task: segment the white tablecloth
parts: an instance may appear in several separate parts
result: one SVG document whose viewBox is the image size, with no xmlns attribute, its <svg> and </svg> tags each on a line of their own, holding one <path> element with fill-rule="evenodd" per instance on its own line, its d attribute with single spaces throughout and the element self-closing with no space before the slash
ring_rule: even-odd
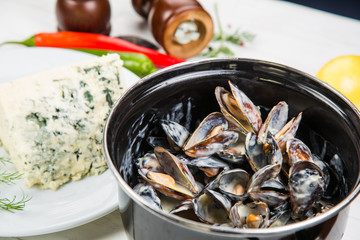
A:
<svg viewBox="0 0 360 240">
<path fill-rule="evenodd" d="M 316 73 L 323 64 L 335 57 L 349 54 L 360 55 L 360 21 L 343 17 L 282 1 L 268 0 L 201 0 L 202 5 L 214 17 L 214 5 L 217 1 L 222 24 L 226 30 L 231 31 L 237 29 L 254 33 L 256 37 L 254 41 L 244 46 L 234 48 L 237 57 L 254 58 L 273 61 L 291 66 L 312 74 Z M 39 32 L 49 32 L 56 31 L 55 0 L 38 0 L 34 1 L 24 0 L 0 0 L 0 42 L 12 40 L 21 40 Z M 128 239 L 123 229 L 119 212 L 116 211 L 104 217 L 82 226 L 56 233 L 38 236 L 20 238 L 37 240 L 48 239 L 58 240 L 77 239 L 102 239 L 106 240 L 119 239 Z M 134 35 L 141 36 L 155 42 L 144 20 L 133 10 L 130 0 L 110 0 L 112 9 L 112 15 L 111 19 L 112 29 L 111 35 Z M 358 239 L 357 229 L 360 225 L 360 198 L 357 198 L 352 204 L 346 231 L 343 240 Z M 9 48 L 17 46 L 5 46 L 2 48 Z"/>
</svg>

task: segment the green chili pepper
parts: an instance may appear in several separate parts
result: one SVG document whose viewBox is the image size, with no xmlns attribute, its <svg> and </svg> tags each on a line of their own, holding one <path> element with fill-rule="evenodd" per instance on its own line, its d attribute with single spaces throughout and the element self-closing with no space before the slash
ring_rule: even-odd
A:
<svg viewBox="0 0 360 240">
<path fill-rule="evenodd" d="M 154 65 L 153 63 L 146 55 L 139 53 L 126 52 L 112 51 L 96 49 L 85 49 L 75 48 L 77 49 L 72 49 L 75 50 L 80 51 L 99 56 L 106 55 L 110 53 L 114 53 L 118 54 L 123 61 L 124 63 L 124 67 L 136 74 L 137 76 L 142 77 L 154 72 L 157 70 Z"/>
</svg>

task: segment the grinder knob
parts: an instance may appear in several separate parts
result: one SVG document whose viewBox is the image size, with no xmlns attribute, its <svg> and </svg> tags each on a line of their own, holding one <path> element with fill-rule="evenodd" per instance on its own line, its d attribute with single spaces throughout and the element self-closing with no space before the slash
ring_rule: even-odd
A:
<svg viewBox="0 0 360 240">
<path fill-rule="evenodd" d="M 109 35 L 111 28 L 110 22 L 111 12 L 110 4 L 108 0 L 57 0 L 56 5 L 56 15 L 58 23 L 58 31 L 68 31 L 85 32 L 96 33 L 100 34 Z"/>
</svg>

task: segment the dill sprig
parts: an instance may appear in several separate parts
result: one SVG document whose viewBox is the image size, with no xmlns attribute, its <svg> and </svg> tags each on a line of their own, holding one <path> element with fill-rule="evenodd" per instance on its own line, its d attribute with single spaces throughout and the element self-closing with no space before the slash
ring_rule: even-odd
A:
<svg viewBox="0 0 360 240">
<path fill-rule="evenodd" d="M 20 179 L 21 175 L 20 173 L 16 171 L 17 172 L 11 172 L 11 173 L 6 171 L 2 171 L 1 173 L 0 171 L 0 183 L 4 183 L 9 185 L 10 184 L 14 184 L 14 180 Z M 6 157 L 0 157 L 0 163 L 2 163 L 4 165 L 11 162 L 10 158 Z"/>
<path fill-rule="evenodd" d="M 13 213 L 16 211 L 21 211 L 25 208 L 26 203 L 32 198 L 24 195 L 23 196 L 19 201 L 15 195 L 12 199 L 6 198 L 0 198 L 0 209 L 2 209 Z M 0 183 L 7 184 L 7 185 L 14 184 L 14 181 L 20 178 L 22 174 L 21 175 L 18 171 L 12 172 L 11 172 L 4 171 L 0 172 Z M 10 158 L 4 157 L 0 157 L 0 164 L 4 165 L 10 163 L 12 163 L 11 162 Z"/>
<path fill-rule="evenodd" d="M 16 196 L 14 196 L 12 200 L 11 200 L 7 198 L 0 198 L 0 208 L 7 211 L 14 213 L 14 211 L 22 211 L 24 208 L 26 204 L 31 198 L 26 196 L 23 196 L 22 199 L 18 200 L 17 201 Z"/>
<path fill-rule="evenodd" d="M 0 156 L 0 163 L 4 164 L 9 163 L 11 162 L 10 158 L 6 157 Z"/>
<path fill-rule="evenodd" d="M 245 42 L 250 42 L 254 40 L 255 36 L 255 35 L 249 32 L 239 32 L 239 30 L 235 30 L 235 32 L 231 34 L 226 34 L 223 29 L 221 23 L 217 5 L 216 3 L 214 6 L 215 13 L 215 17 L 218 24 L 218 30 L 219 32 L 214 34 L 212 41 L 214 42 L 218 42 L 220 43 L 218 47 L 212 47 L 210 46 L 206 52 L 202 54 L 202 56 L 209 57 L 215 57 L 222 53 L 228 56 L 234 56 L 234 52 L 228 47 L 225 44 L 225 42 L 231 43 L 240 46 L 244 45 Z"/>
<path fill-rule="evenodd" d="M 14 182 L 13 181 L 18 179 L 22 176 L 21 175 L 20 173 L 16 171 L 16 172 L 11 173 L 4 171 L 5 172 L 0 172 L 0 183 L 4 183 L 9 185 L 10 184 L 14 184 Z"/>
<path fill-rule="evenodd" d="M 246 42 L 250 42 L 254 40 L 255 36 L 254 34 L 245 31 L 243 32 L 239 32 L 239 30 L 236 30 L 233 34 L 229 35 L 225 34 L 222 35 L 224 36 L 220 36 L 220 34 L 214 34 L 213 40 L 216 41 L 223 41 L 232 43 L 236 45 L 242 45 Z"/>
</svg>

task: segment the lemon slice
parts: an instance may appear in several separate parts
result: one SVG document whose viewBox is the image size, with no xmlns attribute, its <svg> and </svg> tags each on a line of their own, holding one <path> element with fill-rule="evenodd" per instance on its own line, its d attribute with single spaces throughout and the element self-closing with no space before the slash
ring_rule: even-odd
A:
<svg viewBox="0 0 360 240">
<path fill-rule="evenodd" d="M 333 59 L 328 62 L 320 69 L 316 75 L 316 77 L 327 83 L 336 89 L 340 92 L 352 102 L 356 107 L 360 109 L 360 56 L 354 55 L 346 55 L 344 56 L 340 56 Z"/>
</svg>

